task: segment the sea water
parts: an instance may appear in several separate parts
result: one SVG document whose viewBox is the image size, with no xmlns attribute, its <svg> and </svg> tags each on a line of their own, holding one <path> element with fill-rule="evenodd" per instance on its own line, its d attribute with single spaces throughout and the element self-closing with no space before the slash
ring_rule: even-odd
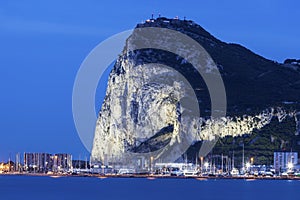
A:
<svg viewBox="0 0 300 200">
<path fill-rule="evenodd" d="M 249 181 L 245 180 L 223 179 L 211 179 L 207 180 L 187 179 L 161 178 L 154 179 L 140 178 L 107 178 L 85 177 L 58 177 L 36 176 L 0 176 L 0 200 L 8 199 L 9 200 L 22 200 L 26 199 L 35 200 L 66 200 L 70 199 L 74 200 L 79 199 L 108 200 L 112 199 L 123 200 L 133 200 L 137 199 L 142 200 L 150 199 L 153 200 L 160 199 L 173 200 L 178 199 L 182 200 L 195 199 L 249 200 L 265 199 L 300 200 L 300 181 L 292 180 L 253 180 Z"/>
</svg>

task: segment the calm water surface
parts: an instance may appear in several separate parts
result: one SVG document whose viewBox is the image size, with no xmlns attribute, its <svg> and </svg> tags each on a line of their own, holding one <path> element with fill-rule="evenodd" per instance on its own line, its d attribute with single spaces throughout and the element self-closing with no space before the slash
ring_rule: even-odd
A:
<svg viewBox="0 0 300 200">
<path fill-rule="evenodd" d="M 117 199 L 124 200 L 128 199 L 132 200 L 137 199 L 141 200 L 150 199 L 180 200 L 195 199 L 250 200 L 265 199 L 296 200 L 300 200 L 300 181 L 274 180 L 257 180 L 253 181 L 239 180 L 207 180 L 201 181 L 194 179 L 157 179 L 151 180 L 144 178 L 106 178 L 106 179 L 83 177 L 61 177 L 57 178 L 47 177 L 23 176 L 0 176 L 0 200 L 4 199 L 13 200 L 22 200 L 26 199 L 35 200 L 61 199 L 65 200 L 72 199 L 94 199 L 98 200 L 105 199 Z"/>
</svg>

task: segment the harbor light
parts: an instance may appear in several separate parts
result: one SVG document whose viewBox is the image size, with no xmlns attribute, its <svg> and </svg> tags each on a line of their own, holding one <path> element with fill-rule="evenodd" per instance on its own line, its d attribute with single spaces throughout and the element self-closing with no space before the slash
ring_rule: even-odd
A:
<svg viewBox="0 0 300 200">
<path fill-rule="evenodd" d="M 252 166 L 254 163 L 254 158 L 252 156 L 250 159 Z"/>
<path fill-rule="evenodd" d="M 246 168 L 249 169 L 251 166 L 250 162 L 247 162 L 246 164 Z"/>
<path fill-rule="evenodd" d="M 206 162 L 205 161 L 204 166 L 206 169 L 207 172 L 208 170 L 209 164 L 210 163 Z"/>
<path fill-rule="evenodd" d="M 288 169 L 293 169 L 294 166 L 292 162 L 289 162 L 287 166 L 288 166 Z"/>
<path fill-rule="evenodd" d="M 209 163 L 207 162 L 205 162 L 204 165 L 207 169 L 209 165 Z"/>
</svg>

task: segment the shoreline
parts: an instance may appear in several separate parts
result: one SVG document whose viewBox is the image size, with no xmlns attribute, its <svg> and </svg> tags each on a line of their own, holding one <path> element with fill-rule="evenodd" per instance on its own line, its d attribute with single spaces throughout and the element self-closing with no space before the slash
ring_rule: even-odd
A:
<svg viewBox="0 0 300 200">
<path fill-rule="evenodd" d="M 68 174 L 53 174 L 31 173 L 2 173 L 0 176 L 25 176 L 46 177 L 56 178 L 65 177 L 77 177 L 98 178 L 102 179 L 109 178 L 145 178 L 150 180 L 157 179 L 186 179 L 207 180 L 244 180 L 248 181 L 263 180 L 296 180 L 300 181 L 300 177 L 291 176 L 283 177 L 273 177 L 251 176 L 177 176 L 155 175 L 140 175 L 134 174 L 122 175 L 108 174 L 104 175 L 96 174 L 78 174 L 74 175 Z"/>
</svg>

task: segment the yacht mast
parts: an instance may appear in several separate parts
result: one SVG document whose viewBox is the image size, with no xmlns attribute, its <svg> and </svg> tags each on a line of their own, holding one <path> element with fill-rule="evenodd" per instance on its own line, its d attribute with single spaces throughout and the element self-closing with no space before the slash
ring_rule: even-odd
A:
<svg viewBox="0 0 300 200">
<path fill-rule="evenodd" d="M 234 151 L 233 149 L 233 153 L 232 164 L 232 169 L 234 169 Z"/>
<path fill-rule="evenodd" d="M 221 159 L 221 168 L 223 174 L 223 154 L 222 152 Z"/>
<path fill-rule="evenodd" d="M 243 149 L 242 162 L 242 166 L 243 172 L 245 168 L 244 155 L 244 142 L 243 145 Z"/>
</svg>

